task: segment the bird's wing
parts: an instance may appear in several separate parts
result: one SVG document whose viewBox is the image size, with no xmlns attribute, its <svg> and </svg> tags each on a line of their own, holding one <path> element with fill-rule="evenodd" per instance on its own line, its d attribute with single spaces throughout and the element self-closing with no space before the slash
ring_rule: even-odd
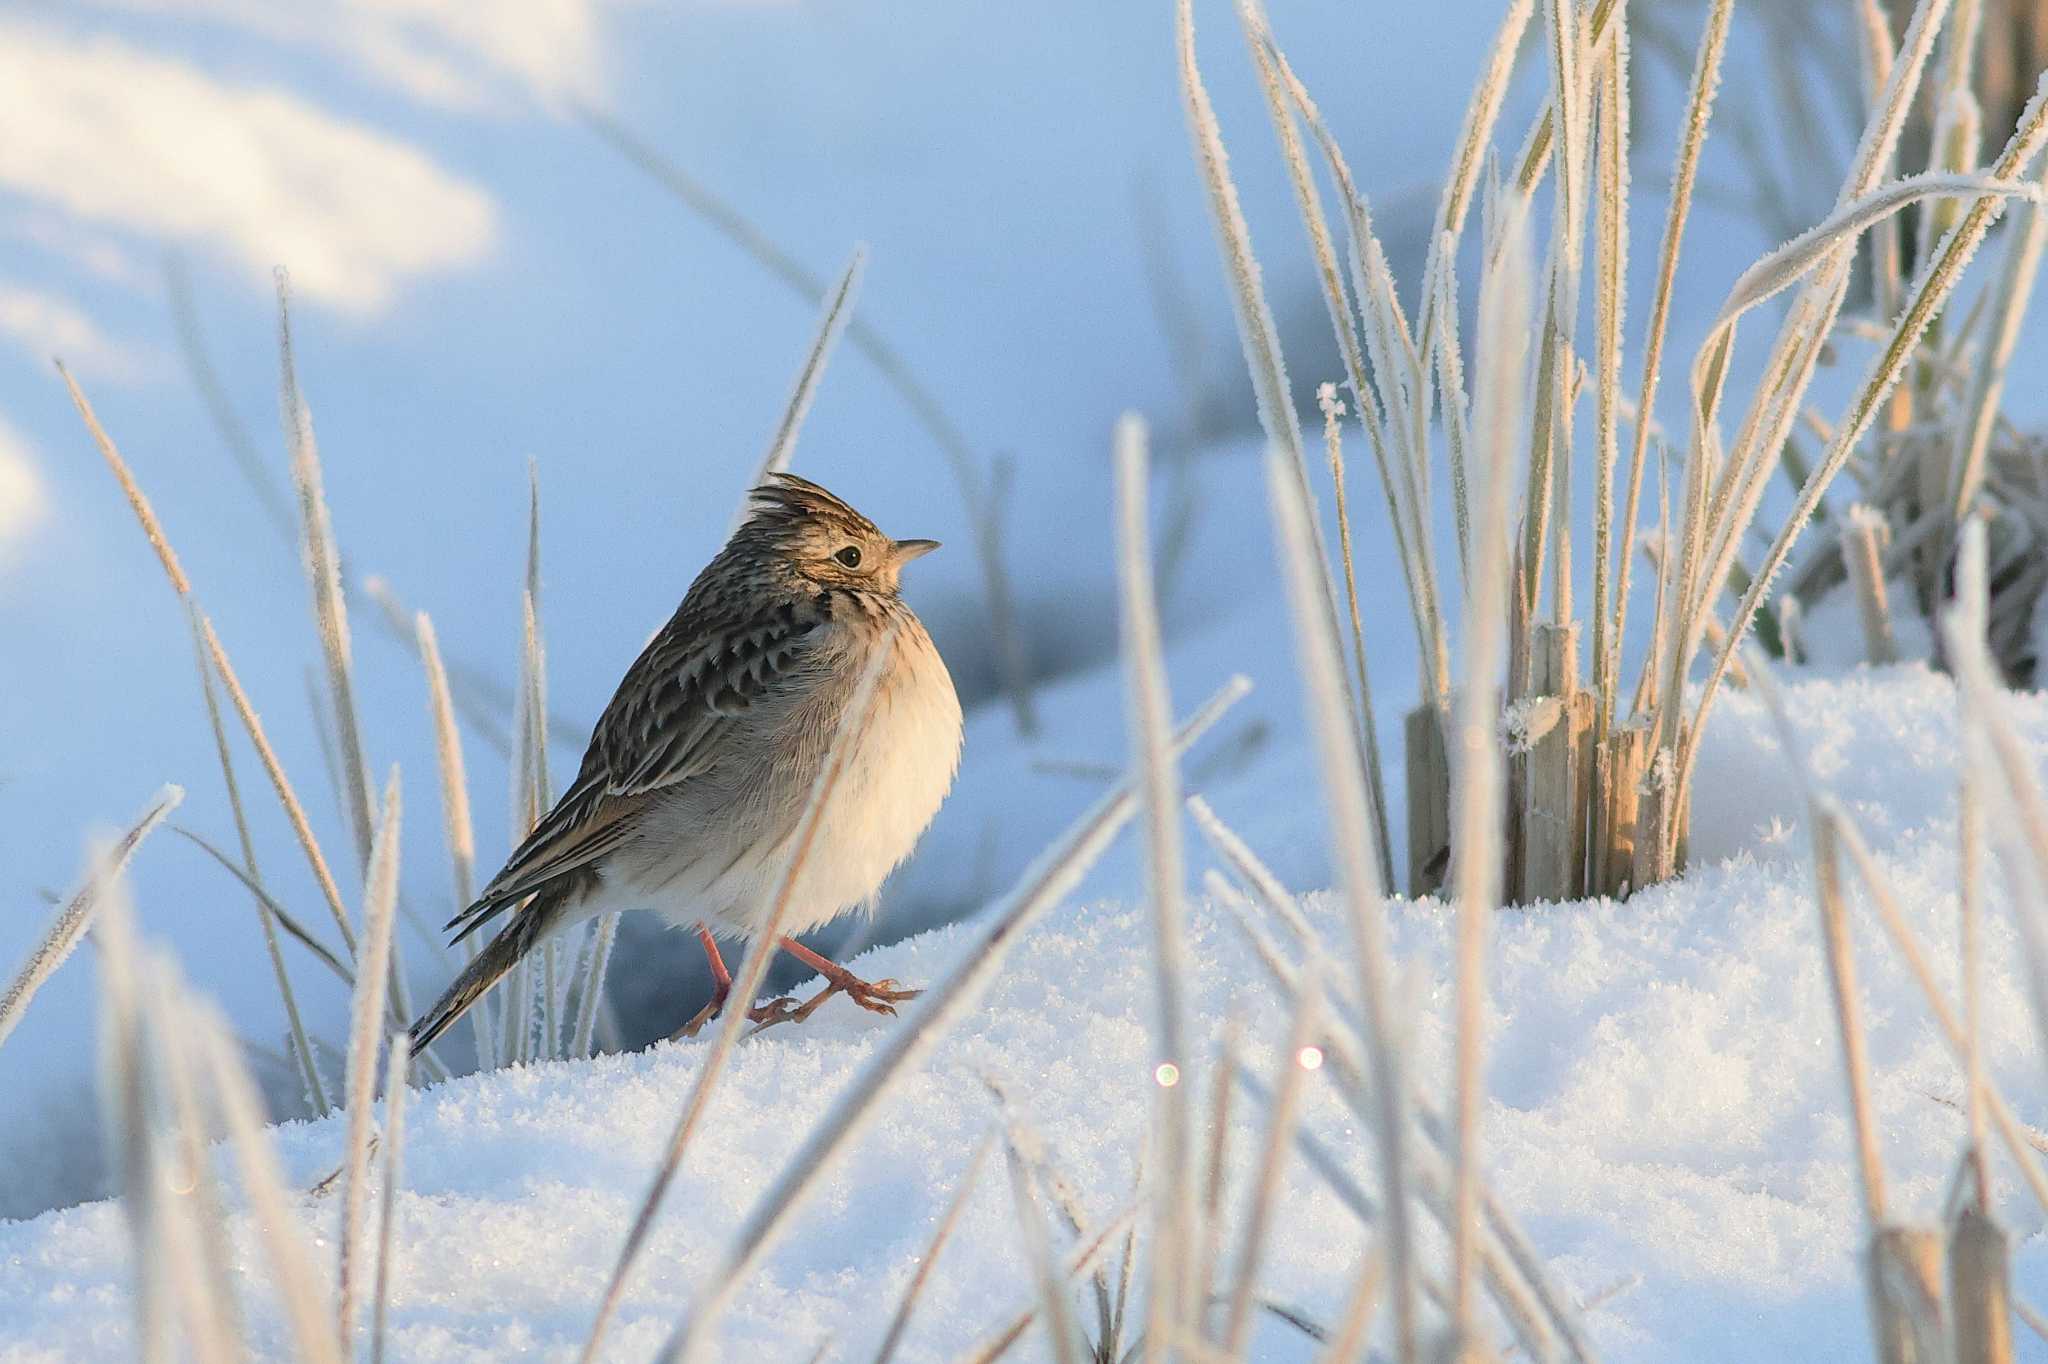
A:
<svg viewBox="0 0 2048 1364">
<path fill-rule="evenodd" d="M 687 604 L 635 663 L 597 727 L 592 743 L 592 753 L 601 756 L 610 795 L 622 797 L 639 795 L 684 782 L 716 766 L 735 727 L 731 721 L 761 701 L 801 684 L 812 669 L 815 647 L 827 614 L 813 601 L 786 598 L 772 606 L 746 611 L 706 611 L 707 619 L 693 620 Z"/>
<path fill-rule="evenodd" d="M 594 778 L 586 769 L 526 838 L 473 902 L 446 926 L 458 930 L 455 942 L 475 931 L 503 909 L 559 877 L 587 865 L 617 845 L 634 826 L 625 818 L 640 802 L 609 799 L 601 774 Z"/>
<path fill-rule="evenodd" d="M 653 793 L 700 776 L 718 765 L 734 729 L 733 720 L 764 698 L 802 681 L 827 613 L 814 601 L 788 600 L 748 610 L 701 598 L 695 590 L 636 660 L 598 723 L 576 779 L 476 899 L 450 926 L 472 932 L 504 906 L 612 851 L 636 826 L 628 817 Z"/>
</svg>

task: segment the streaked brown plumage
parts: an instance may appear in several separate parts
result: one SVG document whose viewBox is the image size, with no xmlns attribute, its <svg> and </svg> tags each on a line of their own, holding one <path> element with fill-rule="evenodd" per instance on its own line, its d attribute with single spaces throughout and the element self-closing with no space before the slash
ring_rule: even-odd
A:
<svg viewBox="0 0 2048 1364">
<path fill-rule="evenodd" d="M 516 905 L 511 921 L 412 1028 L 415 1052 L 432 1042 L 548 933 L 600 911 L 643 907 L 700 930 L 722 992 L 726 978 L 713 935 L 752 938 L 763 924 L 792 833 L 845 705 L 874 650 L 894 625 L 897 636 L 870 713 L 797 882 L 789 933 L 800 933 L 868 900 L 925 829 L 950 786 L 960 750 L 961 715 L 950 677 L 919 620 L 898 594 L 900 568 L 936 543 L 892 540 L 851 507 L 807 479 L 777 473 L 755 491 L 749 516 L 692 585 L 678 610 L 631 666 L 597 725 L 575 780 L 472 904 L 451 922 L 459 940 Z M 785 944 L 863 1006 L 887 1012 L 902 993 L 870 986 L 786 939 Z"/>
</svg>

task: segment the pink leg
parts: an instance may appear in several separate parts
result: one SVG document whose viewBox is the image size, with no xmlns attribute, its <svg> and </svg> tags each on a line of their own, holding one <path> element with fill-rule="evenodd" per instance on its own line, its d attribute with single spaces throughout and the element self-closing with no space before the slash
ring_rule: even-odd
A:
<svg viewBox="0 0 2048 1364">
<path fill-rule="evenodd" d="M 700 923 L 696 931 L 707 958 L 714 982 L 714 1000 L 722 1004 L 730 991 L 732 978 L 713 936 L 705 926 Z"/>
<path fill-rule="evenodd" d="M 700 924 L 696 930 L 713 978 L 714 988 L 711 1000 L 689 1021 L 671 1035 L 671 1040 L 695 1036 L 706 1023 L 720 1014 L 731 993 L 732 977 L 714 938 L 707 928 Z M 790 1007 L 791 1001 L 778 999 L 749 1010 L 749 1019 L 757 1024 L 777 1019 Z"/>
<path fill-rule="evenodd" d="M 833 994 L 844 993 L 858 1006 L 869 1011 L 892 1016 L 896 1013 L 895 1005 L 918 996 L 921 991 L 904 989 L 891 979 L 870 983 L 855 976 L 845 968 L 786 935 L 778 941 L 781 948 L 820 974 L 827 982 L 826 988 L 798 1007 L 776 1009 L 766 1018 L 759 1020 L 761 1029 L 778 1022 L 800 1022 L 807 1018 Z"/>
</svg>

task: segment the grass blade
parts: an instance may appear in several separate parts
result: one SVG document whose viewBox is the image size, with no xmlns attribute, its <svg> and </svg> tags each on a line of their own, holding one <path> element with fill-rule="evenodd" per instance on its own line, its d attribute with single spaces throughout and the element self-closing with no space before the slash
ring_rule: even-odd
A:
<svg viewBox="0 0 2048 1364">
<path fill-rule="evenodd" d="M 461 734 L 456 722 L 452 691 L 439 648 L 437 634 L 426 611 L 415 616 L 415 639 L 428 685 L 429 709 L 435 732 L 445 847 L 449 854 L 454 908 L 458 912 L 474 900 L 475 844 Z M 495 1069 L 498 1061 L 497 1029 L 492 1020 L 496 1001 L 488 995 L 473 1004 L 470 1019 L 480 1069 Z M 469 958 L 479 950 L 474 936 L 465 940 Z"/>
<path fill-rule="evenodd" d="M 1457 902 L 1456 1032 L 1454 1084 L 1456 1120 L 1452 1295 L 1458 1327 L 1472 1341 L 1472 1286 L 1478 1239 L 1480 1188 L 1478 1124 L 1483 1098 L 1485 954 L 1493 915 L 1502 900 L 1506 762 L 1497 736 L 1509 601 L 1509 498 L 1522 410 L 1529 299 L 1525 206 L 1509 206 L 1496 257 L 1482 279 L 1476 383 L 1475 450 L 1481 497 L 1473 576 L 1466 600 L 1467 677 L 1458 699 L 1452 762 L 1457 791 L 1451 882 Z"/>
<path fill-rule="evenodd" d="M 1392 1271 L 1397 1359 L 1414 1359 L 1419 1340 L 1414 1297 L 1415 1273 L 1405 1154 L 1407 1143 L 1406 1089 L 1390 1012 L 1392 977 L 1384 942 L 1384 881 L 1368 850 L 1372 845 L 1365 784 L 1343 714 L 1343 684 L 1335 630 L 1318 584 L 1308 506 L 1278 453 L 1268 453 L 1268 483 L 1300 661 L 1319 757 L 1334 853 L 1339 864 L 1361 994 L 1368 1011 L 1368 1051 L 1382 1105 L 1376 1115 L 1376 1134 L 1387 1207 L 1386 1230 Z"/>
<path fill-rule="evenodd" d="M 1233 1360 L 1246 1357 L 1253 1321 L 1254 1296 L 1264 1250 L 1275 1220 L 1287 1160 L 1313 1055 L 1319 1065 L 1321 1055 L 1311 1047 L 1322 1026 L 1319 975 L 1311 968 L 1294 1003 L 1294 1017 L 1278 1062 L 1279 1076 L 1271 1103 L 1255 1179 L 1247 1194 L 1244 1225 L 1222 1341 L 1225 1355 Z"/>
<path fill-rule="evenodd" d="M 1613 567 L 1616 584 L 1613 600 L 1615 617 L 1608 643 L 1607 677 L 1617 678 L 1627 618 L 1636 533 L 1647 452 L 1681 244 L 1692 201 L 1700 159 L 1725 51 L 1733 0 L 1712 0 L 1694 62 L 1680 136 L 1647 331 L 1620 538 Z M 1600 698 L 1610 727 L 1617 718 L 1617 697 L 1610 695 Z"/>
<path fill-rule="evenodd" d="M 1132 1227 L 1138 1217 L 1138 1210 L 1134 1205 L 1109 1218 L 1091 1234 L 1083 1238 L 1061 1266 L 1060 1279 L 1071 1284 L 1090 1272 L 1118 1235 Z M 1039 1307 L 1034 1303 L 1015 1314 L 1004 1327 L 993 1333 L 979 1346 L 959 1357 L 955 1364 L 992 1364 L 1004 1354 L 1023 1336 L 1039 1313 Z"/>
<path fill-rule="evenodd" d="M 826 300 L 824 312 L 779 423 L 748 486 L 748 490 L 765 483 L 769 474 L 786 470 L 790 464 L 798 437 L 833 349 L 851 316 L 866 258 L 866 248 L 857 246 L 846 268 Z M 728 537 L 746 519 L 748 498 L 743 496 L 740 507 L 728 529 Z"/>
<path fill-rule="evenodd" d="M 1006 1138 L 1006 1158 L 1017 1219 L 1039 1293 L 1039 1308 L 1056 1364 L 1079 1364 L 1074 1352 L 1074 1328 L 1070 1318 L 1062 1275 L 1053 1258 L 1050 1235 L 1032 1174 L 1019 1150 L 1014 1130 Z"/>
<path fill-rule="evenodd" d="M 334 1330 L 335 1319 L 321 1301 L 321 1293 L 301 1227 L 284 1184 L 281 1165 L 264 1128 L 265 1119 L 255 1086 L 235 1048 L 224 1019 L 210 1005 L 188 1004 L 186 1027 L 205 1056 L 217 1102 L 240 1166 L 266 1264 L 273 1275 L 284 1308 L 296 1359 L 306 1364 L 342 1364 L 343 1354 Z"/>
<path fill-rule="evenodd" d="M 1275 325 L 1262 287 L 1260 271 L 1231 177 L 1221 133 L 1196 60 L 1191 0 L 1176 0 L 1176 35 L 1181 85 L 1196 157 L 1208 194 L 1210 210 L 1229 278 L 1240 343 L 1254 388 L 1261 425 L 1270 444 L 1280 452 L 1304 506 L 1313 506 L 1301 432 L 1291 399 Z M 1370 712 L 1360 709 L 1355 745 L 1364 749 L 1362 780 L 1371 781 L 1371 828 L 1381 884 L 1391 882 L 1393 862 L 1386 819 L 1381 759 Z M 1312 525 L 1323 595 L 1332 596 L 1319 532 Z"/>
<path fill-rule="evenodd" d="M 388 1049 L 385 1085 L 385 1120 L 381 1143 L 382 1163 L 379 1246 L 374 1297 L 371 1356 L 372 1364 L 384 1364 L 389 1302 L 397 1235 L 397 1208 L 402 1168 L 404 1107 L 407 1100 L 409 1047 L 393 1045 Z"/>
<path fill-rule="evenodd" d="M 327 670 L 327 685 L 339 739 L 339 761 L 346 795 L 345 808 L 363 867 L 367 868 L 375 823 L 358 709 L 355 702 L 348 617 L 341 586 L 340 562 L 324 492 L 321 466 L 309 411 L 298 387 L 290 322 L 289 279 L 281 269 L 276 274 L 281 380 L 280 402 L 299 504 L 304 565 L 312 588 L 314 613 Z"/>
<path fill-rule="evenodd" d="M 889 1364 L 906 1330 L 917 1302 L 935 1267 L 940 1254 L 968 1203 L 982 1165 L 995 1144 L 992 1133 L 978 1144 L 961 1175 L 955 1192 L 917 1263 L 917 1267 L 905 1289 L 875 1357 L 874 1364 Z"/>
<path fill-rule="evenodd" d="M 0 996 L 0 1045 L 4 1045 L 39 990 L 70 955 L 89 928 L 102 903 L 109 880 L 123 871 L 138 845 L 184 798 L 183 788 L 167 784 L 153 798 L 143 813 L 111 847 L 102 865 L 97 865 L 82 886 L 60 907 L 47 930 Z"/>
<path fill-rule="evenodd" d="M 374 1106 L 378 1053 L 385 1031 L 379 1023 L 386 1013 L 385 989 L 389 974 L 398 885 L 401 805 L 398 775 L 395 767 L 386 788 L 367 873 L 362 946 L 352 1007 L 347 1072 L 347 1114 L 341 1227 L 338 1237 L 337 1317 L 341 1341 L 353 1342 L 361 1263 L 366 1260 L 364 1238 L 366 1229 L 370 1149 L 374 1138 Z"/>
<path fill-rule="evenodd" d="M 1162 1344 L 1174 1325 L 1189 1317 L 1191 1285 L 1187 1252 L 1194 1223 L 1189 1102 L 1182 1078 L 1192 1075 L 1187 1047 L 1186 954 L 1183 923 L 1184 868 L 1181 844 L 1179 778 L 1170 750 L 1170 706 L 1153 584 L 1147 517 L 1148 458 L 1143 420 L 1127 413 L 1116 426 L 1114 449 L 1123 656 L 1134 769 L 1139 772 L 1145 821 L 1156 1011 L 1153 1022 L 1156 1093 L 1154 1111 L 1161 1130 L 1162 1195 L 1155 1196 L 1148 1340 Z"/>
<path fill-rule="evenodd" d="M 246 871 L 245 880 L 253 894 L 266 951 L 285 1011 L 293 1058 L 299 1067 L 305 1098 L 315 1116 L 324 1115 L 330 1107 L 304 1027 L 295 994 L 278 942 L 271 898 L 262 888 L 253 838 L 250 832 L 217 695 L 214 672 L 205 651 L 196 610 L 190 598 L 185 600 L 203 696 Z"/>
</svg>

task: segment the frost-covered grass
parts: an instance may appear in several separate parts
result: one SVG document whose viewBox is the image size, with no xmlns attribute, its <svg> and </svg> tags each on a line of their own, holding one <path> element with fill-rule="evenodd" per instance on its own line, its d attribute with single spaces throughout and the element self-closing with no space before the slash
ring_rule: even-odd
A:
<svg viewBox="0 0 2048 1364">
<path fill-rule="evenodd" d="M 1697 864 L 1683 879 L 1631 899 L 1511 911 L 1497 921 L 1489 969 L 1486 1146 L 1492 1185 L 1577 1297 L 1604 1300 L 1586 1318 L 1602 1353 L 1618 1359 L 1853 1357 L 1866 1326 L 1856 1267 L 1859 1211 L 1800 803 L 1760 703 L 1740 693 L 1719 708 L 1702 761 Z M 1061 905 L 1021 942 L 988 997 L 890 1099 L 887 1113 L 821 1181 L 788 1237 L 744 1285 L 718 1337 L 727 1356 L 803 1360 L 829 1334 L 837 1359 L 869 1358 L 975 1145 L 1005 1116 L 983 1082 L 995 1081 L 1094 1219 L 1126 1206 L 1154 1095 L 1149 911 L 1139 902 L 1081 896 Z M 390 1316 L 391 1358 L 426 1361 L 572 1357 L 707 1042 L 582 1062 L 552 1062 L 459 1079 L 419 1092 L 409 1112 Z M 663 1343 L 756 1197 L 889 1035 L 904 1024 L 828 1007 L 804 1029 L 776 1029 L 739 1047 L 652 1234 L 603 1358 L 642 1361 Z M 1866 831 L 1943 973 L 1956 961 L 1952 685 L 1916 665 L 1790 686 L 1790 708 L 1819 771 Z M 0 1358 L 10 1363 L 123 1355 L 132 1339 L 126 1227 L 111 1202 L 0 1227 Z M 1895 955 L 1881 949 L 1860 897 L 1855 912 L 1881 1136 L 1902 1213 L 1935 1215 L 1963 1138 L 1960 1079 Z M 1032 1298 L 1007 1182 L 987 1166 L 910 1322 L 899 1359 L 952 1360 Z M 1322 1323 L 1337 1317 L 1363 1237 L 1356 1218 L 1300 1160 L 1289 1162 L 1261 1294 Z M 1234 1014 L 1243 1021 L 1250 1069 L 1270 1077 L 1286 1014 L 1228 913 L 1199 902 L 1187 919 L 1192 1055 L 1213 1057 Z M 1388 921 L 1420 1073 L 1446 1073 L 1453 915 L 1429 901 L 1394 905 Z M 1992 1077 L 2035 1123 L 2046 1117 L 2013 931 L 2001 913 L 1986 926 L 1985 1042 Z M 857 969 L 926 983 L 944 978 L 978 934 L 968 922 L 865 955 Z M 253 1342 L 267 1359 L 290 1357 L 248 1214 L 230 1218 Z M 1320 1074 L 1306 1086 L 1305 1123 L 1367 1190 L 1376 1184 L 1364 1134 Z M 275 1129 L 290 1184 L 303 1190 L 338 1163 L 345 1124 L 332 1118 Z M 1229 1123 L 1234 1221 L 1263 1130 L 1264 1112 L 1241 1093 Z M 1251 1358 L 1312 1358 L 1297 1331 L 1262 1314 Z M 2034 695 L 2013 706 L 2034 761 L 2048 765 L 2048 700 Z M 2048 1298 L 2048 1262 L 2031 1246 L 2019 1253 L 2016 1291 Z M 2043 1225 L 1995 1161 L 2003 1213 L 2021 1233 Z M 339 1235 L 340 1198 L 298 1200 L 320 1243 Z M 1343 941 L 1342 909 L 1322 893 L 1303 905 L 1331 942 Z"/>
<path fill-rule="evenodd" d="M 1309 242 L 1336 345 L 1320 363 L 1340 371 L 1377 465 L 1414 621 L 1424 703 L 1407 723 L 1444 734 L 1453 692 L 1473 682 L 1452 672 L 1450 563 L 1436 564 L 1432 480 L 1441 462 L 1458 531 L 1457 578 L 1467 604 L 1488 598 L 1471 549 L 1471 487 L 1526 474 L 1515 522 L 1506 693 L 1510 701 L 1543 698 L 1553 718 L 1512 763 L 1504 881 L 1511 898 L 1554 898 L 1655 883 L 1681 865 L 1703 724 L 1790 555 L 1833 480 L 1857 457 L 1899 500 L 1897 539 L 1912 542 L 1925 615 L 1942 605 L 1941 578 L 1984 487 L 1984 455 L 2039 254 L 2038 215 L 2013 234 L 2010 269 L 1982 288 L 1957 336 L 1938 329 L 1972 259 L 2009 201 L 2042 202 L 2029 170 L 2048 138 L 2048 100 L 2030 101 L 1994 155 L 1979 154 L 1973 89 L 1977 10 L 1929 0 L 1908 7 L 1901 36 L 1867 23 L 1857 141 L 1827 212 L 1735 278 L 1684 375 L 1663 375 L 1664 346 L 1699 163 L 1727 50 L 1731 0 L 1711 2 L 1695 49 L 1637 387 L 1624 394 L 1625 294 L 1631 213 L 1630 15 L 1612 0 L 1509 4 L 1443 188 L 1415 309 L 1404 311 L 1364 195 L 1257 0 L 1235 5 Z M 1193 0 L 1175 8 L 1180 81 L 1263 430 L 1305 492 L 1310 480 L 1278 336 L 1197 48 Z M 1686 397 L 1686 420 L 1662 439 L 1657 574 L 1640 677 L 1626 701 L 1620 668 L 1635 601 L 1630 589 L 1657 394 L 1665 378 Z M 1456 322 L 1460 297 L 1502 292 L 1496 278 L 1526 254 L 1514 307 L 1481 314 L 1476 350 L 1528 356 L 1529 392 L 1497 414 L 1495 450 L 1467 448 L 1499 401 L 1499 384 L 1466 386 Z M 2008 597 L 1994 616 L 1994 647 L 2016 654 L 2046 575 L 2032 561 L 2040 532 L 2008 515 L 1998 558 Z M 1410 892 L 1439 885 L 1450 778 L 1411 756 Z M 1917 204 L 1926 245 L 1910 283 L 1882 239 L 1869 317 L 1846 307 L 1862 244 Z M 1972 348 L 1968 401 L 1924 438 L 1926 457 L 1900 452 L 1901 427 L 1913 421 L 1911 371 L 1929 391 L 1960 380 L 1941 350 Z M 1546 100 L 1519 144 L 1495 133 L 1525 28 L 1539 41 Z M 1825 352 L 1851 339 L 1878 343 L 1839 416 L 1821 417 L 1811 401 Z M 1790 300 L 1756 377 L 1734 377 L 1742 323 L 1780 294 Z M 1900 174 L 1899 148 L 1916 104 L 1934 104 L 1937 153 L 1925 174 Z M 1385 806 L 1362 640 L 1356 678 L 1366 769 L 1378 808 Z M 1302 133 L 1321 151 L 1349 248 L 1348 288 Z M 1591 527 L 1575 533 L 1574 463 L 1592 459 Z M 1477 206 L 1481 240 L 1478 284 L 1458 278 L 1459 248 Z M 1765 515 L 1767 493 L 1782 468 L 1798 493 L 1783 515 Z M 2008 500 L 2027 507 L 2040 500 L 2025 456 Z M 1591 603 L 1580 611 L 1574 541 L 1590 552 Z M 1802 420 L 1823 435 L 1810 465 L 1794 440 Z M 1347 587 L 1354 582 L 1342 488 L 1336 494 Z M 1336 405 L 1327 404 L 1334 478 L 1342 479 Z M 1378 826 L 1382 880 L 1392 880 L 1390 837 Z M 1573 434 L 1580 407 L 1592 408 L 1591 436 Z M 1626 455 L 1621 417 L 1633 406 Z M 1975 328 L 1986 299 L 1995 320 Z"/>
</svg>

